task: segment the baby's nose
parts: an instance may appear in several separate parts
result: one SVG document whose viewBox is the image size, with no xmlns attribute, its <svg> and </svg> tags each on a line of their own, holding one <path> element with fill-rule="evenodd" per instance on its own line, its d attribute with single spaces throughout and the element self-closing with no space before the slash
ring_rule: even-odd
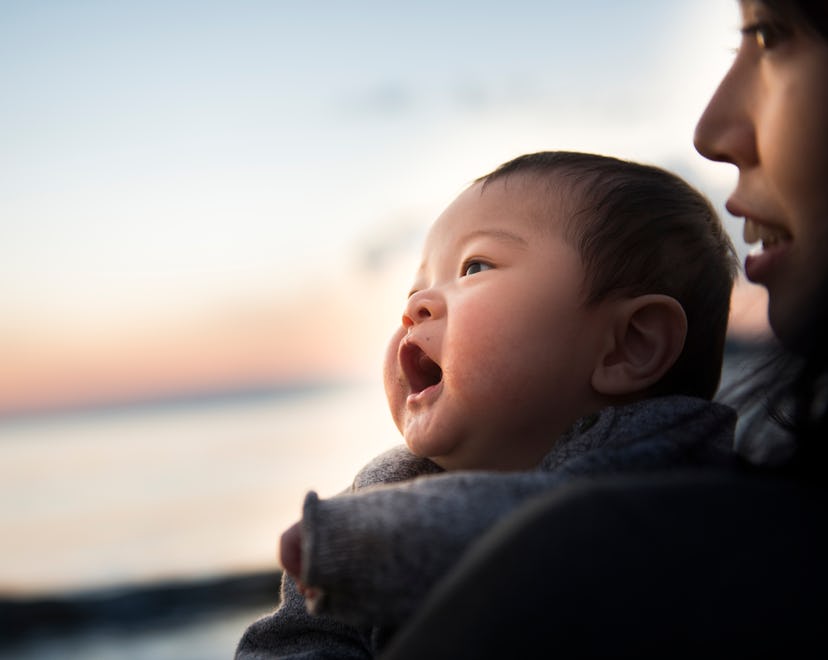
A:
<svg viewBox="0 0 828 660">
<path fill-rule="evenodd" d="M 427 320 L 441 316 L 445 311 L 445 302 L 443 296 L 434 288 L 417 291 L 408 298 L 402 319 L 403 326 L 407 328 Z"/>
</svg>

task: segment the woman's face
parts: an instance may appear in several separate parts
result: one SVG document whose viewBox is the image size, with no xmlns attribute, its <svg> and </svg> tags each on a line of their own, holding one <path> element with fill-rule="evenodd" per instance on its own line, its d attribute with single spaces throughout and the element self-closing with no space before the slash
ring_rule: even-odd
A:
<svg viewBox="0 0 828 660">
<path fill-rule="evenodd" d="M 745 271 L 749 279 L 765 286 L 769 293 L 769 319 L 773 330 L 784 343 L 793 344 L 803 329 L 802 322 L 819 302 L 828 278 L 828 41 L 803 25 L 779 16 L 758 0 L 742 0 L 742 40 L 733 63 L 696 126 L 695 146 L 704 157 L 735 164 L 739 171 L 738 183 L 727 203 L 728 212 L 745 219 L 745 240 L 758 246 L 746 260 Z"/>
</svg>

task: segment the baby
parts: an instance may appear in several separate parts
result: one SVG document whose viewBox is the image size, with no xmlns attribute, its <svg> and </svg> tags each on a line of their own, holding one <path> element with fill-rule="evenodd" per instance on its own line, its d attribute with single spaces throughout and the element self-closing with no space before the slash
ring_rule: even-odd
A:
<svg viewBox="0 0 828 660">
<path fill-rule="evenodd" d="M 373 657 L 396 627 L 408 618 L 427 592 L 481 533 L 529 498 L 574 480 L 622 472 L 652 471 L 729 461 L 735 417 L 731 410 L 711 401 L 719 382 L 732 285 L 737 266 L 733 248 L 709 202 L 679 178 L 661 169 L 602 156 L 568 152 L 544 152 L 520 156 L 472 183 L 438 218 L 428 234 L 421 264 L 385 358 L 384 381 L 391 413 L 406 442 L 374 460 L 358 476 L 349 492 L 324 501 L 311 492 L 306 499 L 303 519 L 281 537 L 281 560 L 285 570 L 281 608 L 251 626 L 240 643 L 237 657 Z"/>
</svg>

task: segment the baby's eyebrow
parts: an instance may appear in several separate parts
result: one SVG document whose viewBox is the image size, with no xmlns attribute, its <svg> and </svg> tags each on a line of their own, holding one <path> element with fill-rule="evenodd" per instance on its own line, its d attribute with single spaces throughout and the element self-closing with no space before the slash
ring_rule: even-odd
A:
<svg viewBox="0 0 828 660">
<path fill-rule="evenodd" d="M 467 240 L 479 237 L 489 237 L 497 240 L 514 243 L 524 247 L 528 247 L 528 241 L 521 236 L 507 230 L 499 229 L 479 229 L 469 232 L 465 237 Z"/>
</svg>

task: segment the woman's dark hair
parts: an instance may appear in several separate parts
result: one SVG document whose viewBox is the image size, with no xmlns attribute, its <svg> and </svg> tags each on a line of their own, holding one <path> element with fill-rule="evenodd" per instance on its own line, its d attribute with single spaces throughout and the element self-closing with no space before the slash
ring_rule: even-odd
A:
<svg viewBox="0 0 828 660">
<path fill-rule="evenodd" d="M 823 478 L 828 452 L 828 352 L 817 339 L 816 343 L 808 342 L 808 348 L 796 353 L 783 347 L 773 340 L 753 350 L 742 366 L 742 374 L 732 378 L 719 394 L 719 399 L 737 408 L 740 421 L 737 431 L 736 447 L 749 461 Z M 828 306 L 828 298 L 822 296 L 823 304 Z M 821 324 L 810 328 L 825 328 Z"/>
<path fill-rule="evenodd" d="M 815 31 L 828 41 L 828 3 L 823 0 L 761 0 L 767 7 L 781 16 L 803 25 Z"/>
</svg>

